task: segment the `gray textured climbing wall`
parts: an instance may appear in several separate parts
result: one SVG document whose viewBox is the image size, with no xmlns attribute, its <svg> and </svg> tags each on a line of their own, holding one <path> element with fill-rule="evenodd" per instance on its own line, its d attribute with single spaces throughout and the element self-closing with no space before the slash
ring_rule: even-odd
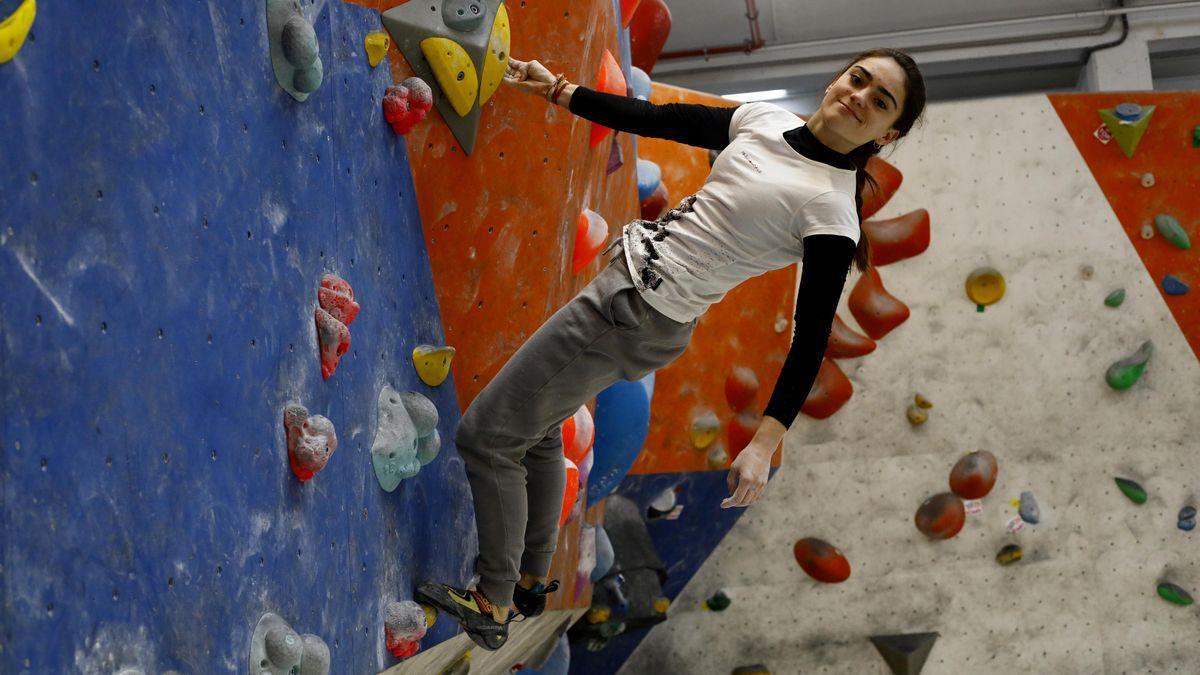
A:
<svg viewBox="0 0 1200 675">
<path fill-rule="evenodd" d="M 1175 515 L 1200 492 L 1195 450 L 1200 428 L 1200 365 L 1048 99 L 1034 96 L 929 106 L 926 121 L 888 158 L 904 172 L 904 183 L 880 218 L 926 207 L 933 220 L 932 244 L 924 254 L 880 269 L 887 290 L 910 306 L 913 315 L 865 357 L 840 362 L 856 388 L 850 403 L 825 422 L 801 417 L 786 438 L 783 466 L 769 485 L 763 502 L 750 509 L 693 578 L 672 607 L 670 620 L 654 629 L 620 672 L 729 673 L 735 666 L 763 662 L 775 673 L 888 673 L 887 667 L 868 639 L 873 634 L 938 632 L 924 675 L 1008 673 L 1194 673 L 1200 670 L 1197 608 L 1169 605 L 1154 592 L 1160 578 L 1200 591 L 1200 533 L 1178 530 Z M 955 539 L 929 542 L 913 527 L 913 514 L 924 498 L 947 489 L 948 473 L 960 455 L 979 449 L 993 451 L 1000 463 L 999 481 Z M 854 569 L 848 582 L 820 585 L 801 572 L 792 555 L 792 543 L 805 536 L 823 537 L 842 550 Z M 1157 350 L 1140 382 L 1122 393 L 1105 386 L 1104 370 L 1151 338 Z M 1007 296 L 981 313 L 964 295 L 963 282 L 972 270 L 986 264 L 1007 277 Z M 1011 535 L 1005 526 L 1018 512 L 1010 502 L 1028 489 L 1037 496 L 1042 522 Z M 935 403 L 924 426 L 910 428 L 904 410 L 918 391 Z M 1113 476 L 1133 477 L 1149 490 L 1149 502 L 1138 507 L 1119 492 Z M 722 614 L 702 610 L 701 601 L 723 587 L 733 602 Z M 1008 542 L 1024 547 L 1024 560 L 1002 568 L 993 557 Z M 1104 296 L 1121 285 L 1128 296 L 1120 308 L 1105 307 Z M 843 297 L 841 316 L 854 327 Z"/>
</svg>

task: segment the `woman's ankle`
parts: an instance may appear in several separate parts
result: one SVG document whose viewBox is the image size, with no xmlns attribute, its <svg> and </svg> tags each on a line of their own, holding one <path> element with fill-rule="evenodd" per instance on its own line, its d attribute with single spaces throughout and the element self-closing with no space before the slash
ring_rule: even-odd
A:
<svg viewBox="0 0 1200 675">
<path fill-rule="evenodd" d="M 538 576 L 522 572 L 519 580 L 518 580 L 517 585 L 526 590 L 532 589 L 536 584 L 540 583 L 544 586 L 549 576 Z"/>
</svg>

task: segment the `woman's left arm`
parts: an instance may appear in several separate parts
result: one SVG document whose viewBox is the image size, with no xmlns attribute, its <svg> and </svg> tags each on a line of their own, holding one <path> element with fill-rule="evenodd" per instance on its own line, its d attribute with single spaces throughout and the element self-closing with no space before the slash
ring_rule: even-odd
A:
<svg viewBox="0 0 1200 675">
<path fill-rule="evenodd" d="M 816 379 L 827 345 L 837 308 L 856 249 L 856 241 L 844 235 L 816 234 L 805 237 L 802 273 L 796 305 L 794 334 L 791 346 L 754 439 L 737 457 L 731 467 L 727 484 L 732 496 L 722 501 L 722 507 L 747 506 L 757 500 L 765 486 L 771 457 L 779 446 L 784 434 L 796 418 Z"/>
</svg>

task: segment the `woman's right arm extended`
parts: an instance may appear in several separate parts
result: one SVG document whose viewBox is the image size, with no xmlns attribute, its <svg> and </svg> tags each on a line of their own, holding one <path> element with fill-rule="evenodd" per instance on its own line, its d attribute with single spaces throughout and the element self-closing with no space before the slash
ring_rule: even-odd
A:
<svg viewBox="0 0 1200 675">
<path fill-rule="evenodd" d="M 660 138 L 719 151 L 729 144 L 728 134 L 733 113 L 737 106 L 721 107 L 682 103 L 655 104 L 634 98 L 600 92 L 574 84 L 566 84 L 558 93 L 554 101 L 579 116 L 607 127 L 643 136 Z M 557 80 L 552 73 L 536 60 L 522 61 L 510 58 L 505 77 L 505 82 L 524 92 L 545 97 L 554 92 Z"/>
</svg>

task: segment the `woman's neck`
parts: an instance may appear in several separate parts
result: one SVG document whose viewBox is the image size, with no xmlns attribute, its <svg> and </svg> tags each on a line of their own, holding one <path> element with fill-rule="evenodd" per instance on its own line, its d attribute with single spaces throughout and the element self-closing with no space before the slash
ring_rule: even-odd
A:
<svg viewBox="0 0 1200 675">
<path fill-rule="evenodd" d="M 817 141 L 834 152 L 845 155 L 853 151 L 856 147 L 849 141 L 833 132 L 825 123 L 824 117 L 818 112 L 811 116 L 807 123 L 808 127 Z"/>
</svg>

